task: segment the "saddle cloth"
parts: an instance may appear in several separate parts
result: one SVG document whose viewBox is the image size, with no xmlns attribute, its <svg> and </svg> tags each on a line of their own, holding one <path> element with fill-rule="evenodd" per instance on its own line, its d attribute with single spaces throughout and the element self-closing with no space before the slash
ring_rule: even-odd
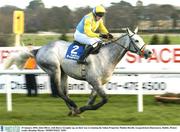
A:
<svg viewBox="0 0 180 132">
<path fill-rule="evenodd" d="M 67 50 L 65 58 L 68 59 L 75 60 L 79 60 L 80 56 L 83 55 L 86 45 L 87 44 L 83 44 L 76 41 L 74 41 L 68 48 L 68 50 Z M 95 54 L 99 53 L 99 51 L 101 47 L 97 46 L 88 54 Z"/>
<path fill-rule="evenodd" d="M 80 56 L 84 53 L 85 47 L 87 45 L 83 44 L 82 44 L 76 41 L 75 41 L 68 47 L 65 58 L 68 59 L 75 60 L 79 60 Z"/>
</svg>

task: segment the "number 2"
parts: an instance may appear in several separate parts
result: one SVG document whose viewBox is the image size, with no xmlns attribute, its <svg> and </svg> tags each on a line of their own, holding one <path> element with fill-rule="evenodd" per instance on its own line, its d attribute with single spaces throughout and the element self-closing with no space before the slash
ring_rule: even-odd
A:
<svg viewBox="0 0 180 132">
<path fill-rule="evenodd" d="M 75 45 L 74 47 L 73 45 L 73 48 L 71 52 L 71 54 L 77 54 L 77 50 L 79 49 L 79 46 Z"/>
</svg>

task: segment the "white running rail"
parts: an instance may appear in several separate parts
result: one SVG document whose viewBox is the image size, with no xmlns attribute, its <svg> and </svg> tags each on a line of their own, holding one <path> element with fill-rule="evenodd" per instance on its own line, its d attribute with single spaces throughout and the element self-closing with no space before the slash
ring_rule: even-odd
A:
<svg viewBox="0 0 180 132">
<path fill-rule="evenodd" d="M 0 75 L 7 75 L 5 76 L 6 78 L 6 93 L 7 111 L 12 111 L 12 100 L 11 83 L 11 75 L 26 74 L 47 74 L 42 70 L 0 70 Z M 150 71 L 144 70 L 140 70 L 132 69 L 134 70 L 124 69 L 116 69 L 114 73 L 115 74 L 180 74 L 180 71 L 176 70 L 178 69 L 165 70 L 159 70 L 161 69 L 155 70 L 148 70 Z M 145 80 L 140 79 L 137 75 L 134 79 L 139 83 L 138 86 L 138 95 L 137 93 L 138 99 L 138 112 L 143 112 L 143 95 L 142 82 Z"/>
</svg>

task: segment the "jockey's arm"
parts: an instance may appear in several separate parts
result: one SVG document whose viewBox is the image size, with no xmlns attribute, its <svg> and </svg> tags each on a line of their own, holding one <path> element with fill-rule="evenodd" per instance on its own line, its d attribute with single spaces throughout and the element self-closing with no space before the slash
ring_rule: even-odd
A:
<svg viewBox="0 0 180 132">
<path fill-rule="evenodd" d="M 100 19 L 99 30 L 101 34 L 108 34 L 109 33 L 107 29 L 104 25 L 103 21 L 101 20 Z"/>
<path fill-rule="evenodd" d="M 84 31 L 87 36 L 92 37 L 99 37 L 99 34 L 96 33 L 92 31 L 91 26 L 91 19 L 86 19 L 84 23 Z"/>
</svg>

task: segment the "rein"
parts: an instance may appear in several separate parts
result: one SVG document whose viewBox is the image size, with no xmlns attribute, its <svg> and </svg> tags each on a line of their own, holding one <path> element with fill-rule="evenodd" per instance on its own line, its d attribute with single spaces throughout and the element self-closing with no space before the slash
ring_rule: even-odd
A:
<svg viewBox="0 0 180 132">
<path fill-rule="evenodd" d="M 113 43 L 117 44 L 123 48 L 127 51 L 131 50 L 130 49 L 131 44 L 135 50 L 136 51 L 131 51 L 131 52 L 143 54 L 142 53 L 145 46 L 144 44 L 139 50 L 139 46 L 138 48 L 137 45 L 133 42 L 132 38 L 134 34 L 130 36 L 127 34 L 123 34 L 125 35 L 123 35 L 116 39 L 110 41 L 105 44 L 106 45 L 108 45 Z M 130 40 L 129 46 L 127 47 L 126 47 L 119 43 L 117 41 L 122 38 L 126 36 L 127 35 L 128 35 L 128 36 Z"/>
<path fill-rule="evenodd" d="M 119 43 L 117 43 L 118 40 L 126 36 L 127 35 L 129 34 L 125 34 L 116 39 L 110 41 L 104 44 L 104 45 L 108 45 L 114 43 L 119 45 L 127 51 L 128 51 L 128 48 L 125 47 Z"/>
</svg>

